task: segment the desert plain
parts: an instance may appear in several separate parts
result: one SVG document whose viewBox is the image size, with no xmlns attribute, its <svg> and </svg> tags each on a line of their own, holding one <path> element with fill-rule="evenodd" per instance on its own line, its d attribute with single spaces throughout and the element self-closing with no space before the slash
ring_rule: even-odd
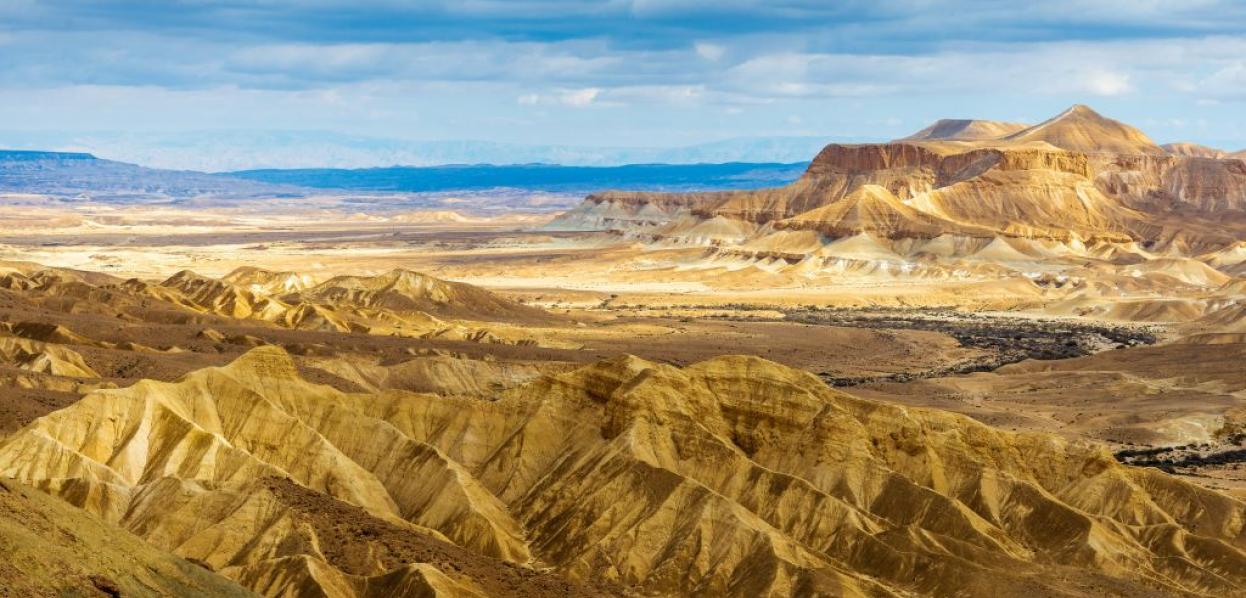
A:
<svg viewBox="0 0 1246 598">
<path fill-rule="evenodd" d="M 682 193 L 600 192 L 565 210 L 413 209 L 387 199 L 326 192 L 312 197 L 122 203 L 13 193 L 0 198 L 0 464 L 9 513 L 39 512 L 68 536 L 44 537 L 56 559 L 41 563 L 0 540 L 12 558 L 0 574 L 17 591 L 41 591 L 59 575 L 66 591 L 276 596 L 819 595 L 1243 596 L 1246 579 L 1246 165 L 1240 158 L 1156 145 L 1140 131 L 1079 105 L 1037 125 L 949 120 L 887 144 L 828 145 L 798 181 L 772 189 Z M 142 576 L 94 545 L 110 532 L 141 547 Z"/>
</svg>

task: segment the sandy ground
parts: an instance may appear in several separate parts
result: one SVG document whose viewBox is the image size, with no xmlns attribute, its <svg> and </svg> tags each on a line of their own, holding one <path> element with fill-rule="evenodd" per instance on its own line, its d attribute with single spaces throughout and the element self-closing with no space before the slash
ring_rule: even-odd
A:
<svg viewBox="0 0 1246 598">
<path fill-rule="evenodd" d="M 548 306 L 596 304 L 613 295 L 626 295 L 625 303 L 653 306 L 802 305 L 949 305 L 970 303 L 1008 310 L 1034 300 L 1034 291 L 1009 281 L 986 279 L 959 280 L 858 276 L 842 276 L 812 281 L 773 274 L 765 266 L 729 264 L 705 267 L 702 247 L 649 247 L 607 234 L 550 233 L 533 230 L 542 217 L 484 218 L 462 222 L 426 222 L 415 213 L 373 217 L 330 211 L 257 213 L 251 210 L 188 210 L 173 208 L 84 209 L 75 211 L 0 207 L 0 217 L 12 216 L 14 225 L 0 232 L 0 260 L 24 260 L 52 266 L 106 272 L 120 277 L 159 278 L 183 269 L 218 277 L 240 266 L 259 264 L 274 270 L 295 270 L 322 279 L 341 274 L 377 274 L 399 266 L 524 297 L 542 296 L 540 302 Z"/>
</svg>

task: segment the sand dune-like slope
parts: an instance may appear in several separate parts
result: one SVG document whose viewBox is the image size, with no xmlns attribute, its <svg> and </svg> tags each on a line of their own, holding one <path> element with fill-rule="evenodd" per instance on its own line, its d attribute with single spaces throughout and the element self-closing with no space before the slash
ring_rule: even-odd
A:
<svg viewBox="0 0 1246 598">
<path fill-rule="evenodd" d="M 1144 216 L 1096 188 L 1093 168 L 1086 156 L 1053 149 L 960 148 L 956 151 L 916 144 L 829 146 L 820 153 L 800 180 L 786 187 L 754 191 L 679 194 L 605 193 L 588 197 L 586 205 L 611 205 L 613 211 L 642 210 L 652 201 L 684 203 L 684 211 L 705 218 L 726 218 L 757 222 L 789 220 L 845 236 L 882 229 L 894 238 L 933 238 L 945 233 L 969 238 L 1001 235 L 1064 239 L 1076 238 L 1126 242 Z M 896 197 L 883 208 L 879 199 L 885 193 Z M 866 218 L 844 217 L 859 213 L 865 199 Z"/>
<path fill-rule="evenodd" d="M 1164 150 L 1138 129 L 1123 123 L 1104 117 L 1087 106 L 1078 104 L 1042 123 L 1006 136 L 1004 140 L 1017 143 L 1044 142 L 1063 149 L 1089 153 L 1101 152 L 1127 154 L 1165 154 Z"/>
<path fill-rule="evenodd" d="M 1118 465 L 1104 449 L 1044 435 L 1005 433 L 952 414 L 862 400 L 828 389 L 817 377 L 756 358 L 721 357 L 681 369 L 623 357 L 530 382 L 487 401 L 395 392 L 354 396 L 304 382 L 281 350 L 261 347 L 223 368 L 201 370 L 176 383 L 145 382 L 128 389 L 99 392 L 37 421 L 0 443 L 0 476 L 19 478 L 127 528 L 154 545 L 199 561 L 265 595 L 382 596 L 401 588 L 430 587 L 446 595 L 508 595 L 498 585 L 524 579 L 567 594 L 619 593 L 716 596 L 803 595 L 1062 595 L 1235 594 L 1246 590 L 1246 504 L 1153 471 Z M 470 567 L 451 567 L 445 560 L 457 548 L 475 556 Z M 332 521 L 356 521 L 348 534 Z M 558 576 L 525 567 L 552 568 Z"/>
<path fill-rule="evenodd" d="M 0 480 L 0 594 L 17 597 L 60 596 L 125 596 L 246 597 L 254 594 L 225 578 L 149 545 L 133 535 L 41 492 L 10 481 Z"/>
<path fill-rule="evenodd" d="M 896 141 L 975 140 L 997 139 L 1027 129 L 1029 125 L 1009 122 L 974 119 L 940 119 L 929 126 L 909 136 L 902 138 Z"/>
</svg>

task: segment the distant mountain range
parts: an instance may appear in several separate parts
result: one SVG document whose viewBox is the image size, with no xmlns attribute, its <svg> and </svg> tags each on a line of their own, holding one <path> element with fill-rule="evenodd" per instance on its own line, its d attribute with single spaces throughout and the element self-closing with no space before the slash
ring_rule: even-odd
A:
<svg viewBox="0 0 1246 598">
<path fill-rule="evenodd" d="M 718 189 L 746 189 L 782 185 L 798 178 L 808 163 L 647 164 L 606 167 L 565 166 L 541 164 L 521 165 L 465 165 L 356 169 L 270 169 L 215 174 L 193 171 L 159 169 L 99 158 L 87 153 L 16 150 L 0 152 L 0 193 L 40 194 L 64 198 L 119 202 L 208 200 L 232 200 L 264 197 L 295 198 L 331 190 L 340 192 L 416 194 L 454 192 L 481 192 L 503 188 L 513 195 L 524 192 L 564 194 L 573 197 L 607 189 L 687 191 Z"/>
<path fill-rule="evenodd" d="M 786 184 L 798 178 L 807 166 L 807 162 L 792 163 L 656 164 L 640 164 L 606 167 L 567 166 L 540 164 L 518 165 L 453 165 L 429 167 L 405 167 L 354 169 L 274 169 L 231 172 L 225 175 L 268 184 L 372 192 L 425 192 L 486 189 L 499 187 L 560 192 L 588 192 L 605 189 L 690 190 L 721 189 L 748 189 Z"/>
<path fill-rule="evenodd" d="M 211 197 L 223 200 L 242 199 L 260 196 L 293 197 L 304 195 L 306 190 L 199 172 L 156 169 L 99 158 L 87 153 L 20 151 L 0 151 L 0 193 L 36 194 L 75 199 L 123 202 L 157 201 Z"/>
<path fill-rule="evenodd" d="M 557 164 L 571 166 L 617 166 L 631 164 L 698 164 L 734 162 L 785 163 L 806 162 L 828 142 L 866 142 L 880 139 L 818 136 L 743 137 L 679 147 L 595 147 L 549 144 L 528 144 L 465 140 L 419 141 L 345 135 L 318 131 L 213 131 L 174 133 L 95 132 L 91 133 L 0 131 L 0 148 L 88 152 L 100 157 L 158 168 L 187 169 L 209 172 L 282 168 L 356 168 L 458 164 Z"/>
</svg>

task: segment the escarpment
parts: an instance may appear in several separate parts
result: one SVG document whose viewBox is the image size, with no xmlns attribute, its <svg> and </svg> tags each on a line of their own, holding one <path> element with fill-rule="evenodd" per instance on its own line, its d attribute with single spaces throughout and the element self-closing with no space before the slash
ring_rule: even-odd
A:
<svg viewBox="0 0 1246 598">
<path fill-rule="evenodd" d="M 1083 106 L 1076 106 L 1043 124 L 992 137 L 977 134 L 955 135 L 962 125 L 936 125 L 914 136 L 882 144 L 828 145 L 815 157 L 799 180 L 783 187 L 747 191 L 680 193 L 604 192 L 587 197 L 584 204 L 555 221 L 553 227 L 605 229 L 664 237 L 663 227 L 686 220 L 703 221 L 719 218 L 760 227 L 756 235 L 768 234 L 767 225 L 816 231 L 839 239 L 863 233 L 890 238 L 928 239 L 944 235 L 1099 243 L 1160 242 L 1171 240 L 1177 214 L 1197 232 L 1182 234 L 1186 241 L 1201 234 L 1206 242 L 1223 244 L 1235 237 L 1215 231 L 1229 213 L 1229 225 L 1246 231 L 1246 166 L 1240 159 L 1186 152 L 1167 153 L 1135 128 L 1106 118 Z M 877 223 L 865 218 L 850 226 L 837 217 L 859 201 L 859 190 L 879 187 L 916 215 L 897 219 L 892 208 Z M 1012 129 L 990 126 L 979 130 Z"/>
</svg>

